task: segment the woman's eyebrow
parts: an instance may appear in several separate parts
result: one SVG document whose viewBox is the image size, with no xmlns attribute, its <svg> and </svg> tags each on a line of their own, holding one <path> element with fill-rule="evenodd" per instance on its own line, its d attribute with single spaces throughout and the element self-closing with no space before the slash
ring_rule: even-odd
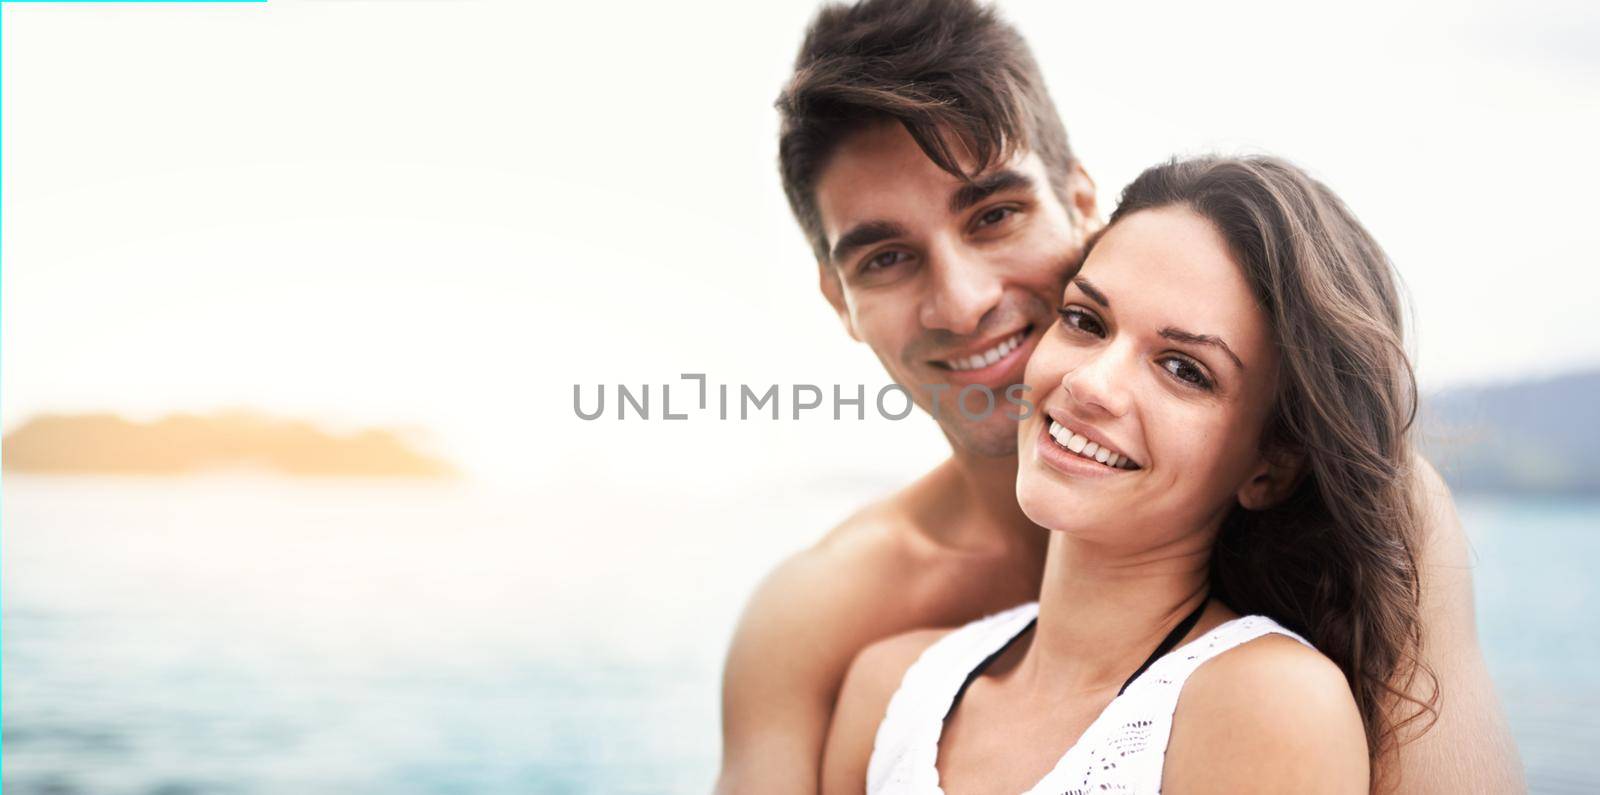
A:
<svg viewBox="0 0 1600 795">
<path fill-rule="evenodd" d="M 1164 338 L 1179 342 L 1212 346 L 1221 349 L 1237 366 L 1241 371 L 1245 369 L 1245 365 L 1226 343 L 1219 337 L 1212 335 L 1198 334 L 1171 327 L 1165 327 L 1158 333 Z"/>
<path fill-rule="evenodd" d="M 1087 295 L 1093 300 L 1104 308 L 1109 309 L 1110 305 L 1108 300 L 1105 295 L 1092 285 L 1086 278 L 1078 277 L 1072 281 L 1077 286 Z"/>
</svg>

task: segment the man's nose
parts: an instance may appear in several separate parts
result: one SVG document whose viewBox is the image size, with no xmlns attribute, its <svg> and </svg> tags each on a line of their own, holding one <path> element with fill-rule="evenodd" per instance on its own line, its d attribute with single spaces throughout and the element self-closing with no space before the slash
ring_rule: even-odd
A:
<svg viewBox="0 0 1600 795">
<path fill-rule="evenodd" d="M 983 317 L 999 303 L 1003 292 L 1002 280 L 989 263 L 958 246 L 943 246 L 929 252 L 929 266 L 932 277 L 921 311 L 921 322 L 925 328 L 945 330 L 955 334 L 966 335 L 976 332 Z"/>
</svg>

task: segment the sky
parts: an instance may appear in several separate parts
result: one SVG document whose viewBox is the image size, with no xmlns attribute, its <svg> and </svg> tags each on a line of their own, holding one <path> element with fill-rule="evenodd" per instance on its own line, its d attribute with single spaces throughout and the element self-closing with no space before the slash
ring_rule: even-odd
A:
<svg viewBox="0 0 1600 795">
<path fill-rule="evenodd" d="M 3 232 L 0 249 L 0 423 L 8 430 L 41 411 L 117 411 L 136 417 L 244 406 L 316 420 L 334 428 L 379 424 L 407 428 L 469 471 L 492 479 L 585 478 L 596 472 L 697 476 L 904 477 L 938 456 L 944 444 L 928 421 L 582 422 L 572 412 L 572 386 L 661 384 L 700 371 L 714 384 L 885 384 L 871 352 L 850 342 L 816 289 L 814 263 L 783 199 L 775 168 L 775 98 L 815 3 L 586 4 L 475 0 L 272 0 L 243 6 L 6 4 L 3 11 Z M 1079 155 L 1098 183 L 1103 208 L 1138 171 L 1176 153 L 1269 151 L 1304 165 L 1342 195 L 1395 259 L 1414 305 L 1416 361 L 1424 388 L 1513 379 L 1600 365 L 1600 339 L 1591 318 L 1600 272 L 1592 243 L 1600 178 L 1600 13 L 1593 3 L 1067 3 L 1042 1 L 999 4 L 1031 42 Z"/>
</svg>

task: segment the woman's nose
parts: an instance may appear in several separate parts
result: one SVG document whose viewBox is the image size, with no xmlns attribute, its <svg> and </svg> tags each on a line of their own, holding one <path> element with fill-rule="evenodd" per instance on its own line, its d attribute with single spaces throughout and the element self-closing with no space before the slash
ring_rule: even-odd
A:
<svg viewBox="0 0 1600 795">
<path fill-rule="evenodd" d="M 1129 405 L 1128 379 L 1132 377 L 1127 356 L 1112 346 L 1064 373 L 1062 377 L 1062 387 L 1075 403 L 1090 411 L 1096 411 L 1111 416 L 1121 416 L 1127 412 Z"/>
</svg>

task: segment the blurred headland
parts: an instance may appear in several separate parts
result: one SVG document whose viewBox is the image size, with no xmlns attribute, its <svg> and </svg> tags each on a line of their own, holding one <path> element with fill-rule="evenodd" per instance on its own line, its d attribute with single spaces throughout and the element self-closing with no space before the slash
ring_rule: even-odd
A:
<svg viewBox="0 0 1600 795">
<path fill-rule="evenodd" d="M 440 478 L 457 476 L 454 466 L 417 449 L 396 431 L 378 428 L 363 429 L 347 434 L 334 434 L 305 421 L 275 417 L 250 410 L 232 410 L 207 415 L 175 413 L 150 422 L 134 421 L 112 413 L 74 414 L 40 414 L 29 419 L 3 436 L 3 470 L 9 473 L 72 475 L 182 475 L 244 470 L 305 477 L 391 477 Z"/>
<path fill-rule="evenodd" d="M 1420 418 L 1423 450 L 1455 490 L 1462 492 L 1535 496 L 1600 494 L 1600 370 L 1588 370 L 1550 377 L 1451 389 L 1424 398 Z"/>
<path fill-rule="evenodd" d="M 456 478 L 462 475 L 454 465 L 425 449 L 422 439 L 405 430 L 373 427 L 335 433 L 311 422 L 235 408 L 206 414 L 175 413 L 150 421 L 139 421 L 114 413 L 40 413 L 29 418 L 2 437 L 4 472 L 49 475 L 189 475 L 250 472 L 303 477 L 344 477 Z M 1424 396 L 1418 419 L 1421 450 L 1458 492 L 1513 496 L 1600 495 L 1600 368 L 1540 378 L 1453 388 Z"/>
</svg>

